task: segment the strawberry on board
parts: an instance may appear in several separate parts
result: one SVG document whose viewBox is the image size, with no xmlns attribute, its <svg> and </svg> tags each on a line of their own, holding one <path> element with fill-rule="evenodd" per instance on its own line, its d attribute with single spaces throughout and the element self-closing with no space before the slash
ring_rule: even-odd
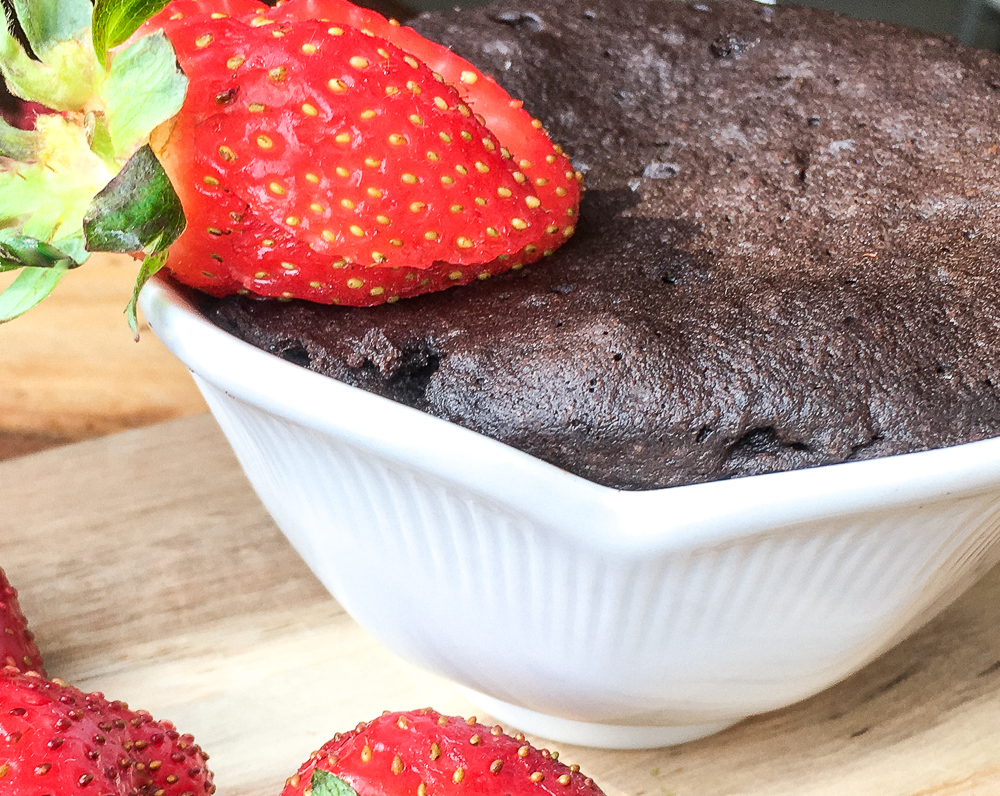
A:
<svg viewBox="0 0 1000 796">
<path fill-rule="evenodd" d="M 45 672 L 41 655 L 30 631 L 20 606 L 16 590 L 10 583 L 4 571 L 0 568 L 0 668 L 10 666 L 23 671 L 34 671 L 45 677 Z"/>
<path fill-rule="evenodd" d="M 196 743 L 191 735 L 179 733 L 171 722 L 156 720 L 146 711 L 132 711 L 123 701 L 106 702 L 105 723 L 110 722 L 122 733 L 123 743 L 134 768 L 133 779 L 143 796 L 209 796 L 216 791 L 212 774 L 207 765 L 208 757 Z M 99 694 L 90 697 L 103 697 Z"/>
<path fill-rule="evenodd" d="M 602 791 L 576 767 L 559 762 L 557 754 L 534 748 L 520 736 L 508 736 L 498 727 L 486 727 L 471 719 L 444 716 L 428 709 L 387 714 L 334 738 L 311 756 L 287 782 L 281 796 L 446 796 L 450 794 L 475 794 L 479 796 L 602 796 Z"/>
<path fill-rule="evenodd" d="M 44 680 L 40 676 L 23 674 L 12 668 L 0 669 L 0 786 L 4 792 L 26 796 L 50 796 L 80 792 L 86 788 L 98 794 L 113 796 L 138 794 L 131 758 L 124 745 L 124 738 L 102 727 L 107 721 L 105 701 L 94 695 L 88 695 L 69 686 Z"/>
<path fill-rule="evenodd" d="M 0 669 L 0 792 L 20 796 L 67 796 L 86 793 L 96 796 L 209 796 L 215 789 L 200 750 L 187 736 L 179 736 L 171 725 L 156 722 L 146 713 L 133 713 L 121 702 L 109 702 L 100 693 L 87 694 L 61 681 L 47 681 L 36 673 L 22 673 L 11 667 Z"/>
<path fill-rule="evenodd" d="M 29 634 L 13 588 L 0 569 L 0 697 L 0 793 L 15 796 L 183 796 L 209 796 L 215 792 L 212 775 L 206 765 L 207 757 L 190 735 L 181 735 L 171 723 L 154 719 L 148 712 L 131 710 L 124 702 L 107 700 L 101 693 L 86 693 L 60 680 L 46 680 L 39 653 Z"/>
<path fill-rule="evenodd" d="M 0 124 L 0 270 L 22 270 L 15 284 L 0 296 L 0 320 L 12 318 L 32 306 L 93 251 L 126 251 L 145 257 L 137 287 L 164 264 L 182 282 L 217 295 L 236 293 L 368 306 L 466 283 L 536 261 L 552 252 L 574 233 L 582 178 L 534 118 L 477 68 L 404 26 L 342 0 L 285 0 L 273 8 L 255 0 L 95 0 L 22 0 L 14 3 L 37 60 L 30 58 L 10 34 L 0 33 L 0 68 L 12 92 L 55 111 L 39 117 L 32 132 Z"/>
</svg>

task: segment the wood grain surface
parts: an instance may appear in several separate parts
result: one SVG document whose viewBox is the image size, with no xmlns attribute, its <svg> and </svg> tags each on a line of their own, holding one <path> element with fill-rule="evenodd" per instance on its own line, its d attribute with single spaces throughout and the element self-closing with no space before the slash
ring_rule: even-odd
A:
<svg viewBox="0 0 1000 796">
<path fill-rule="evenodd" d="M 138 266 L 127 256 L 95 255 L 86 265 L 65 277 L 53 295 L 32 311 L 0 327 L 0 459 L 207 410 L 186 369 L 160 343 L 147 328 L 140 328 L 140 342 L 135 342 L 122 313 L 130 297 Z M 0 275 L 0 287 L 10 282 L 14 274 Z"/>
<path fill-rule="evenodd" d="M 211 418 L 199 415 L 0 463 L 0 561 L 19 590 L 51 673 L 172 719 L 210 752 L 221 796 L 278 796 L 283 781 L 312 750 L 333 734 L 388 709 L 427 706 L 467 715 L 475 709 L 448 684 L 397 659 L 352 622 L 297 557 L 260 506 Z M 717 736 L 670 749 L 620 753 L 559 746 L 564 761 L 577 762 L 612 796 L 946 796 L 1000 793 L 1000 571 L 994 571 L 925 629 L 849 680 L 793 708 L 748 720 Z"/>
</svg>

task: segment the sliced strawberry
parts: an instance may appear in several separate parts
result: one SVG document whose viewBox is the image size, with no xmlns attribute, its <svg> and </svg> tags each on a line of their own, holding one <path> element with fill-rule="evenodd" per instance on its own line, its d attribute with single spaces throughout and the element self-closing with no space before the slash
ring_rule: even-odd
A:
<svg viewBox="0 0 1000 796">
<path fill-rule="evenodd" d="M 523 102 L 511 97 L 494 79 L 441 45 L 427 39 L 412 29 L 385 18 L 373 10 L 357 6 L 345 0 L 296 0 L 292 2 L 280 2 L 270 17 L 296 19 L 321 18 L 370 32 L 389 41 L 425 64 L 446 83 L 454 87 L 469 106 L 511 154 L 514 162 L 554 221 L 563 223 L 568 211 L 572 219 L 579 201 L 581 175 L 574 170 L 558 145 L 554 145 L 545 133 L 542 123 L 523 110 Z M 541 244 L 558 244 L 562 242 L 557 238 L 550 238 Z"/>
<path fill-rule="evenodd" d="M 166 32 L 191 83 L 184 108 L 155 147 L 182 201 L 190 226 L 171 249 L 170 267 L 183 281 L 218 295 L 244 289 L 257 294 L 356 304 L 375 304 L 481 278 L 539 259 L 572 235 L 580 189 L 578 176 L 533 120 L 492 81 L 450 52 L 383 18 L 341 2 L 288 2 L 273 10 L 253 3 L 230 3 L 211 16 L 200 3 L 174 2 L 145 27 Z M 411 53 L 396 46 L 396 40 L 421 49 L 458 82 L 451 86 Z"/>
<path fill-rule="evenodd" d="M 353 306 L 369 306 L 464 284 L 508 270 L 510 266 L 502 256 L 485 265 L 465 268 L 446 263 L 437 263 L 426 269 L 361 266 L 347 263 L 345 259 L 317 261 L 309 247 L 295 236 L 264 221 L 246 210 L 244 205 L 244 216 L 232 233 L 252 242 L 244 247 L 259 254 L 259 271 L 255 272 L 249 290 L 262 295 L 292 297 L 303 279 L 310 278 L 310 299 L 321 303 L 342 303 Z M 223 295 L 234 290 L 218 290 L 217 279 L 189 273 L 185 278 L 193 285 L 216 295 Z M 279 251 L 286 262 L 303 264 L 298 270 L 281 267 L 264 270 L 271 252 Z M 243 286 L 239 274 L 233 274 L 230 281 L 237 289 Z M 221 205 L 206 209 L 218 213 Z"/>
<path fill-rule="evenodd" d="M 23 671 L 33 671 L 45 676 L 42 658 L 19 604 L 17 593 L 7 578 L 6 574 L 0 568 L 0 667 L 11 666 Z"/>
<path fill-rule="evenodd" d="M 6 168 L 0 171 L 0 267 L 20 272 L 11 288 L 0 291 L 0 323 L 28 311 L 95 250 L 129 252 L 144 259 L 127 316 L 134 329 L 137 291 L 164 263 L 182 281 L 217 295 L 238 292 L 368 306 L 472 281 L 523 266 L 551 253 L 574 233 L 582 177 L 532 117 L 493 80 L 467 62 L 398 23 L 340 0 L 288 0 L 274 8 L 254 0 L 175 0 L 144 24 L 141 16 L 160 4 L 131 0 L 95 3 L 41 0 L 16 6 L 39 62 L 7 34 L 0 71 L 16 95 L 60 112 L 45 114 L 30 132 L 0 124 Z"/>
<path fill-rule="evenodd" d="M 480 796 L 528 796 L 532 794 L 560 794 L 564 796 L 600 796 L 603 792 L 575 766 L 566 766 L 553 753 L 530 746 L 521 735 L 509 737 L 498 727 L 486 727 L 471 719 L 445 717 L 429 709 L 402 713 L 388 713 L 345 734 L 336 736 L 319 750 L 287 782 L 281 796 L 347 796 L 346 784 L 359 796 L 476 794 Z"/>
</svg>

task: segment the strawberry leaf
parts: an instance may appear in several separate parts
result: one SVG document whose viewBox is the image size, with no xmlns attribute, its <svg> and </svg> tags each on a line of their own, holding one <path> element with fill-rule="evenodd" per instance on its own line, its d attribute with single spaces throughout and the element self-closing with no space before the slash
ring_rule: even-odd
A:
<svg viewBox="0 0 1000 796">
<path fill-rule="evenodd" d="M 154 128 L 180 112 L 189 82 L 178 66 L 173 46 L 161 31 L 141 39 L 116 57 L 100 90 L 107 112 L 107 122 L 116 157 L 129 157 L 140 144 L 147 139 Z"/>
<path fill-rule="evenodd" d="M 51 293 L 70 267 L 65 263 L 51 267 L 26 267 L 13 283 L 0 294 L 0 323 L 9 321 L 23 314 L 38 304 Z"/>
<path fill-rule="evenodd" d="M 62 111 L 82 111 L 93 92 L 93 74 L 88 62 L 93 58 L 92 54 L 77 40 L 54 45 L 47 50 L 45 62 L 33 59 L 9 31 L 6 25 L 0 24 L 0 70 L 10 92 L 22 99 L 37 102 L 51 109 Z"/>
<path fill-rule="evenodd" d="M 142 23 L 165 7 L 169 0 L 96 0 L 93 12 L 92 33 L 94 49 L 102 66 L 107 67 L 107 51 L 125 42 L 139 27 Z"/>
<path fill-rule="evenodd" d="M 311 780 L 310 786 L 313 796 L 358 796 L 357 792 L 346 782 L 333 774 L 321 769 L 316 769 L 313 773 Z"/>
<path fill-rule="evenodd" d="M 32 268 L 73 268 L 78 264 L 72 257 L 53 245 L 25 235 L 15 234 L 7 238 L 0 240 L 0 270 L 7 271 L 23 267 Z"/>
<path fill-rule="evenodd" d="M 89 0 L 11 0 L 17 17 L 32 49 L 39 58 L 44 61 L 49 50 L 58 43 L 73 40 L 91 24 L 92 7 Z"/>
<path fill-rule="evenodd" d="M 89 0 L 11 0 L 37 60 L 28 53 L 11 33 L 5 5 L 4 20 L 7 24 L 0 27 L 0 68 L 11 92 L 22 99 L 34 101 L 54 110 L 65 111 L 83 111 L 93 93 L 93 53 L 88 36 L 91 13 Z"/>
<path fill-rule="evenodd" d="M 97 194 L 84 217 L 83 226 L 88 251 L 125 252 L 132 253 L 144 250 L 150 252 L 165 250 L 183 231 L 186 225 L 182 205 L 168 177 L 148 145 L 141 148 L 101 192 Z"/>
<path fill-rule="evenodd" d="M 140 292 L 148 280 L 162 269 L 168 260 L 168 251 L 159 251 L 144 260 L 135 283 L 132 296 L 125 310 L 126 318 L 136 340 L 139 340 L 137 312 L 137 304 Z"/>
<path fill-rule="evenodd" d="M 91 151 L 105 163 L 114 172 L 118 171 L 121 164 L 116 160 L 113 143 L 106 116 L 100 116 L 93 115 L 93 125 L 89 129 L 90 147 Z"/>
</svg>

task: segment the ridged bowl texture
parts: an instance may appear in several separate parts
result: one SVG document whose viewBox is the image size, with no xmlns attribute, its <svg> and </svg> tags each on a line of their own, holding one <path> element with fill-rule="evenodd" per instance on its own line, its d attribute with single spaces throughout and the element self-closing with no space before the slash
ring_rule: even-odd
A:
<svg viewBox="0 0 1000 796">
<path fill-rule="evenodd" d="M 1000 439 L 883 459 L 646 492 L 624 492 L 593 484 L 468 430 L 323 377 L 242 343 L 209 323 L 167 278 L 157 278 L 142 292 L 141 307 L 154 332 L 191 370 L 254 488 L 278 525 L 329 591 L 362 626 L 403 658 L 453 680 L 496 719 L 555 741 L 631 749 L 682 742 L 714 732 L 749 715 L 793 704 L 847 677 L 925 623 L 1000 560 Z"/>
</svg>

